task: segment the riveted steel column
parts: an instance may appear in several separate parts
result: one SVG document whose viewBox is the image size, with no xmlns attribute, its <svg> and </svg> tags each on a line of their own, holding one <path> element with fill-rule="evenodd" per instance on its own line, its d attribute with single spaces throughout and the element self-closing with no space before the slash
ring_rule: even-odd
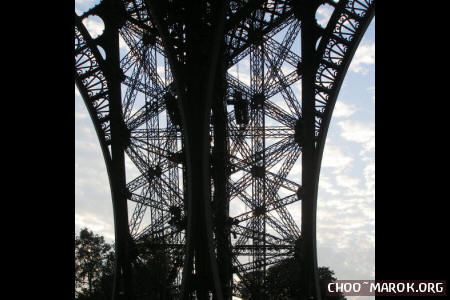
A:
<svg viewBox="0 0 450 300">
<path fill-rule="evenodd" d="M 300 6 L 301 20 L 301 41 L 302 63 L 302 104 L 303 128 L 302 171 L 302 187 L 303 191 L 301 232 L 302 236 L 301 250 L 303 259 L 302 264 L 302 299 L 320 299 L 320 295 L 318 283 L 316 247 L 316 219 L 317 197 L 318 169 L 316 169 L 315 132 L 315 107 L 314 80 L 316 65 L 316 57 L 315 48 L 317 37 L 315 34 L 315 11 L 317 7 L 316 1 L 302 1 Z"/>
<path fill-rule="evenodd" d="M 208 270 L 209 269 L 207 241 L 208 237 L 206 228 L 204 211 L 210 195 L 205 193 L 204 189 L 205 185 L 209 186 L 211 183 L 205 182 L 205 178 L 209 177 L 208 171 L 204 165 L 205 163 L 204 158 L 209 156 L 209 134 L 202 129 L 209 124 L 208 114 L 204 113 L 205 107 L 205 100 L 202 94 L 204 75 L 206 73 L 205 56 L 207 50 L 202 42 L 202 37 L 206 29 L 201 21 L 201 4 L 195 1 L 189 8 L 189 17 L 186 21 L 186 44 L 187 56 L 184 76 L 183 81 L 187 89 L 187 97 L 183 108 L 187 118 L 186 128 L 190 139 L 186 146 L 186 155 L 190 157 L 190 162 L 187 166 L 191 175 L 187 179 L 191 200 L 190 198 L 191 205 L 189 209 L 189 213 L 192 217 L 190 221 L 192 222 L 191 233 L 193 238 L 194 258 L 194 266 L 195 274 L 191 274 L 190 293 L 194 292 L 199 300 L 208 299 L 208 293 L 211 289 L 211 283 Z"/>
<path fill-rule="evenodd" d="M 125 189 L 126 185 L 124 152 L 128 138 L 122 116 L 121 87 L 121 83 L 123 75 L 120 68 L 119 38 L 120 18 L 123 14 L 120 1 L 114 0 L 104 0 L 101 5 L 101 15 L 105 25 L 105 29 L 101 39 L 101 44 L 104 48 L 106 55 L 106 65 L 105 75 L 108 83 L 109 95 L 110 124 L 111 138 L 111 157 L 110 174 L 109 178 L 112 196 L 115 234 L 115 255 L 116 253 L 114 284 L 113 287 L 113 299 L 135 299 L 132 286 L 132 276 L 130 250 L 130 243 L 131 241 L 128 224 L 128 216 L 127 201 Z"/>
<path fill-rule="evenodd" d="M 225 59 L 223 58 L 218 63 L 217 73 L 212 108 L 212 124 L 214 128 L 214 145 L 212 153 L 212 176 L 214 183 L 213 208 L 213 213 L 215 217 L 215 232 L 217 243 L 217 260 L 223 295 L 224 300 L 232 300 L 232 281 L 231 244 L 230 235 L 231 223 L 229 219 L 229 200 L 228 196 L 227 185 L 229 178 L 229 172 L 227 162 L 229 158 L 228 147 L 226 138 L 227 122 L 227 113 L 226 106 L 224 101 L 226 89 L 226 80 L 225 76 L 226 70 L 224 63 Z"/>
<path fill-rule="evenodd" d="M 213 239 L 213 217 L 210 205 L 211 196 L 210 151 L 211 144 L 210 137 L 210 114 L 217 74 L 217 63 L 223 42 L 223 26 L 225 18 L 225 9 L 223 1 L 216 1 L 208 8 L 204 3 L 195 1 L 184 7 L 183 18 L 178 20 L 186 27 L 185 36 L 179 38 L 185 50 L 182 57 L 177 58 L 173 51 L 173 45 L 163 17 L 168 8 L 159 2 L 146 1 L 162 39 L 171 67 L 177 89 L 177 93 L 180 98 L 179 107 L 182 120 L 182 127 L 185 145 L 184 151 L 186 159 L 187 187 L 187 206 L 186 253 L 180 299 L 190 299 L 195 292 L 197 299 L 208 299 L 211 292 L 217 300 L 223 299 Z M 216 17 L 206 23 L 204 19 L 210 9 L 214 12 Z"/>
</svg>

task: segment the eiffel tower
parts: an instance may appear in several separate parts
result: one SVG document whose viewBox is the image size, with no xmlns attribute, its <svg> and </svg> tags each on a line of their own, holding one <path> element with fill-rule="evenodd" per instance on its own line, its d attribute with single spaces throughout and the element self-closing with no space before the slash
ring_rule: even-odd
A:
<svg viewBox="0 0 450 300">
<path fill-rule="evenodd" d="M 166 282 L 171 288 L 161 299 L 229 299 L 242 296 L 243 287 L 250 292 L 252 299 L 267 299 L 265 276 L 268 267 L 295 255 L 301 262 L 302 299 L 320 299 L 317 270 L 316 215 L 319 172 L 328 128 L 338 94 L 351 60 L 375 12 L 375 0 L 236 0 L 198 1 L 102 0 L 99 4 L 79 15 L 75 12 L 75 82 L 93 122 L 102 151 L 110 183 L 114 216 L 116 256 L 113 299 L 144 299 L 136 291 L 133 270 L 142 263 L 143 257 L 156 250 L 169 260 Z M 103 34 L 92 37 L 82 21 L 92 16 L 100 17 L 104 24 Z M 326 25 L 317 23 L 316 13 L 322 6 L 333 10 Z M 140 175 L 129 179 L 125 166 L 126 158 L 132 162 Z M 301 176 L 291 176 L 294 167 L 301 169 Z M 292 214 L 294 210 L 301 212 L 301 219 L 295 220 Z"/>
</svg>

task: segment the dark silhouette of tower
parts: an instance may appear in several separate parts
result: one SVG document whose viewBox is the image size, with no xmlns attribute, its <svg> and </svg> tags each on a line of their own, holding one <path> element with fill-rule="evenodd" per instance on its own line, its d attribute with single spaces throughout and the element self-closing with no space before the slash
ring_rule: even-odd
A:
<svg viewBox="0 0 450 300">
<path fill-rule="evenodd" d="M 196 1 L 105 0 L 82 15 L 75 14 L 75 81 L 93 121 L 103 153 L 111 186 L 115 226 L 116 255 L 114 299 L 139 299 L 134 287 L 133 268 L 142 261 L 141 253 L 161 251 L 169 260 L 166 298 L 189 299 L 227 299 L 240 294 L 238 281 L 250 291 L 253 299 L 265 299 L 265 274 L 267 267 L 295 254 L 302 258 L 302 299 L 319 299 L 316 250 L 316 207 L 319 172 L 327 131 L 336 99 L 353 55 L 374 14 L 375 0 Z M 104 33 L 93 39 L 81 21 L 92 15 L 100 16 L 105 26 Z M 322 5 L 331 10 L 328 25 L 317 24 L 316 12 Z M 127 178 L 125 167 L 126 155 L 140 174 L 135 178 Z M 301 203 L 301 231 L 290 212 L 295 203 Z M 301 166 L 301 178 L 290 178 L 289 174 L 297 161 Z M 295 93 L 294 85 L 301 81 L 301 93 Z"/>
</svg>

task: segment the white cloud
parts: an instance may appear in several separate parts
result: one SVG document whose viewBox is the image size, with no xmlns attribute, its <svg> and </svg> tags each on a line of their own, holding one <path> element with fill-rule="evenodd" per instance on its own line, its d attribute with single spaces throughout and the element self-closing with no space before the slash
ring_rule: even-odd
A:
<svg viewBox="0 0 450 300">
<path fill-rule="evenodd" d="M 75 0 L 75 4 L 81 8 L 85 11 L 89 10 L 91 8 L 100 3 L 100 0 Z"/>
<path fill-rule="evenodd" d="M 90 16 L 86 18 L 82 20 L 82 22 L 93 39 L 97 37 L 103 33 L 104 27 L 103 21 L 99 17 L 95 16 Z"/>
<path fill-rule="evenodd" d="M 242 201 L 235 198 L 230 203 L 230 216 L 234 217 L 239 215 L 245 212 L 249 211 L 249 209 Z"/>
<path fill-rule="evenodd" d="M 349 141 L 352 141 L 360 144 L 363 148 L 361 155 L 368 151 L 374 150 L 375 146 L 375 128 L 373 122 L 364 122 L 353 120 L 344 120 L 337 123 L 341 128 L 341 137 Z"/>
<path fill-rule="evenodd" d="M 291 110 L 286 102 L 283 97 L 279 93 L 280 97 L 273 97 L 271 100 L 285 112 L 288 114 L 291 114 Z"/>
<path fill-rule="evenodd" d="M 336 133 L 330 130 L 330 135 L 333 141 L 328 138 L 324 153 L 319 187 L 317 220 L 318 266 L 327 266 L 334 271 L 338 279 L 374 279 L 375 274 L 374 261 L 374 251 L 375 247 L 374 232 L 375 217 L 374 204 L 374 160 L 372 156 L 373 152 L 366 153 L 374 148 L 374 123 L 368 121 L 342 120 L 335 122 L 339 125 Z M 333 116 L 343 118 L 355 115 L 357 111 L 362 110 L 360 106 L 346 104 L 342 102 L 337 102 Z M 364 149 L 359 152 L 360 148 L 348 143 L 348 141 L 356 142 Z"/>
<path fill-rule="evenodd" d="M 81 214 L 82 213 L 76 213 L 75 218 L 76 234 L 78 234 L 81 229 L 86 227 L 90 230 L 97 234 L 103 235 L 107 242 L 111 242 L 115 239 L 114 236 L 114 229 L 111 222 L 109 222 L 104 219 L 98 217 L 98 215 L 94 214 L 85 213 Z"/>
<path fill-rule="evenodd" d="M 351 176 L 344 174 L 338 174 L 336 177 L 336 181 L 337 185 L 341 188 L 340 194 L 345 195 L 349 197 L 364 197 L 372 195 L 372 192 L 366 188 L 362 187 L 361 188 L 360 182 L 361 184 L 361 179 Z M 365 200 L 361 198 L 358 200 L 359 199 L 354 199 L 351 201 L 360 202 L 365 202 Z"/>
<path fill-rule="evenodd" d="M 82 112 L 75 112 L 75 117 L 76 121 L 84 119 L 86 119 L 90 116 L 86 113 Z"/>
<path fill-rule="evenodd" d="M 365 184 L 368 191 L 372 192 L 374 198 L 375 188 L 375 166 L 374 162 L 373 162 L 365 166 L 363 173 L 364 173 L 365 180 Z"/>
<path fill-rule="evenodd" d="M 97 233 L 105 236 L 105 238 L 113 239 L 113 226 L 111 197 L 108 178 L 101 149 L 94 129 L 85 106 L 80 97 L 75 97 L 75 213 L 75 223 L 77 231 L 83 227 L 87 227 Z"/>
<path fill-rule="evenodd" d="M 341 101 L 337 101 L 333 112 L 333 116 L 339 118 L 348 117 L 354 114 L 357 110 L 355 106 L 356 105 L 348 104 L 347 104 Z"/>
<path fill-rule="evenodd" d="M 165 66 L 161 65 L 159 66 L 157 66 L 157 72 L 161 79 L 164 79 L 165 77 Z"/>
<path fill-rule="evenodd" d="M 323 191 L 332 195 L 337 195 L 341 192 L 337 189 L 336 189 L 334 185 L 331 181 L 329 177 L 325 176 L 320 176 L 319 189 L 319 194 L 322 190 Z"/>
<path fill-rule="evenodd" d="M 130 50 L 129 46 L 128 45 L 124 40 L 121 35 L 120 37 L 119 35 L 119 48 L 123 49 L 124 51 L 129 52 Z"/>
<path fill-rule="evenodd" d="M 369 69 L 369 66 L 374 64 L 375 62 L 375 42 L 372 43 L 370 43 L 360 44 L 353 58 L 349 68 L 351 72 L 352 71 L 356 73 L 367 74 Z"/>
<path fill-rule="evenodd" d="M 339 146 L 331 144 L 327 142 L 324 150 L 322 162 L 322 167 L 327 168 L 332 168 L 334 169 L 333 173 L 339 173 L 346 169 L 350 166 L 354 159 L 352 157 L 345 155 L 341 148 Z"/>
<path fill-rule="evenodd" d="M 345 175 L 340 175 L 336 177 L 336 181 L 338 185 L 345 188 L 352 189 L 358 186 L 360 182 L 361 181 L 357 178 L 355 178 Z"/>
<path fill-rule="evenodd" d="M 375 100 L 375 86 L 370 86 L 367 90 L 372 93 L 372 98 L 374 102 Z"/>
<path fill-rule="evenodd" d="M 302 174 L 301 159 L 301 153 L 288 175 L 287 178 L 292 180 L 294 181 L 298 181 L 298 178 L 301 178 Z"/>
<path fill-rule="evenodd" d="M 327 198 L 322 198 L 318 199 L 317 224 L 318 260 L 319 266 L 328 266 L 334 271 L 338 279 L 374 279 L 374 250 L 375 246 L 374 233 L 374 218 L 373 201 L 368 205 L 363 205 L 355 199 L 347 197 Z"/>
<path fill-rule="evenodd" d="M 300 80 L 290 86 L 294 93 L 297 97 L 297 99 L 300 99 L 302 94 L 302 83 L 301 78 Z"/>
<path fill-rule="evenodd" d="M 321 5 L 317 10 L 316 15 L 317 23 L 323 27 L 324 28 L 326 27 L 331 16 L 334 10 L 332 6 L 328 4 L 323 4 L 325 5 Z"/>
<path fill-rule="evenodd" d="M 242 82 L 249 86 L 250 86 L 250 63 L 249 56 L 247 56 L 232 67 L 227 71 L 233 76 L 237 78 Z"/>
</svg>

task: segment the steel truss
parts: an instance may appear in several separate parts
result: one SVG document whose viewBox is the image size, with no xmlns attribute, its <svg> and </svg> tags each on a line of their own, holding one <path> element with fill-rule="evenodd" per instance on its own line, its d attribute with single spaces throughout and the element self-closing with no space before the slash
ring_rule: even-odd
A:
<svg viewBox="0 0 450 300">
<path fill-rule="evenodd" d="M 113 299 L 142 299 L 134 292 L 133 269 L 141 264 L 144 254 L 159 251 L 170 261 L 166 278 L 167 286 L 173 286 L 162 298 L 169 298 L 227 299 L 241 295 L 243 286 L 256 299 L 265 299 L 265 272 L 269 266 L 295 254 L 302 258 L 304 268 L 301 280 L 305 299 L 311 297 L 319 299 L 315 232 L 318 180 L 322 155 L 332 111 L 344 77 L 357 47 L 374 14 L 374 0 L 250 1 L 197 1 L 103 0 L 100 4 L 80 16 L 75 13 L 75 81 L 93 122 L 103 152 L 111 187 L 114 213 L 117 259 Z M 97 15 L 105 22 L 103 35 L 93 39 L 81 21 L 91 15 Z M 328 5 L 333 11 L 327 25 L 322 28 L 314 18 L 320 5 Z M 125 160 L 131 161 L 138 176 L 126 178 Z M 301 168 L 301 177 L 289 175 Z M 295 41 L 301 41 L 301 51 L 295 48 Z M 301 86 L 301 94 L 295 91 L 295 85 Z M 233 72 L 239 66 L 244 72 Z"/>
</svg>

